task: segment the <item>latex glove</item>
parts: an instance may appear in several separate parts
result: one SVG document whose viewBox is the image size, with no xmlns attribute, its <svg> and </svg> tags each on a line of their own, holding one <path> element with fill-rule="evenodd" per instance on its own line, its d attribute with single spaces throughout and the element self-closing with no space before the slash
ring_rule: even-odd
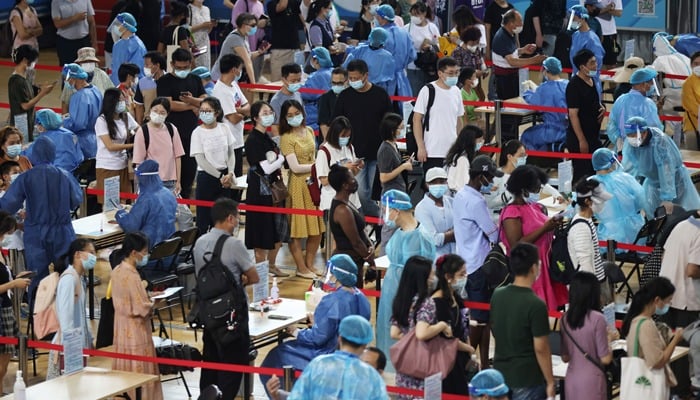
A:
<svg viewBox="0 0 700 400">
<path fill-rule="evenodd" d="M 538 85 L 536 85 L 533 81 L 529 80 L 525 80 L 527 81 L 523 81 L 521 85 L 522 85 L 524 89 L 529 90 L 533 90 L 533 91 L 537 89 Z"/>
</svg>

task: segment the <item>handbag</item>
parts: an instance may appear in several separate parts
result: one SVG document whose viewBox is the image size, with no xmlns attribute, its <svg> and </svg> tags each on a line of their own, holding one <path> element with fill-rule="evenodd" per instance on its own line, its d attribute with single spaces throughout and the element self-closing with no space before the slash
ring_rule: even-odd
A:
<svg viewBox="0 0 700 400">
<path fill-rule="evenodd" d="M 620 390 L 620 400 L 627 400 L 652 399 L 664 399 L 669 397 L 669 389 L 666 382 L 665 368 L 655 369 L 650 369 L 646 364 L 645 360 L 639 357 L 639 335 L 641 324 L 647 319 L 642 319 L 637 323 L 635 340 L 632 355 L 621 359 L 622 363 Z"/>
<path fill-rule="evenodd" d="M 585 358 L 598 368 L 604 375 L 606 378 L 606 383 L 607 399 L 613 399 L 612 390 L 614 380 L 614 375 L 611 369 L 608 366 L 607 368 L 597 360 L 590 356 L 576 341 L 570 333 L 566 327 L 566 323 L 562 321 L 561 326 L 561 329 L 567 336 L 578 350 L 583 354 Z M 562 320 L 564 317 L 563 315 Z"/>
<path fill-rule="evenodd" d="M 458 339 L 454 338 L 449 339 L 439 335 L 427 341 L 419 340 L 416 336 L 414 327 L 396 343 L 390 347 L 390 358 L 394 366 L 399 373 L 421 379 L 431 376 L 437 373 L 441 373 L 443 379 L 447 376 L 454 366 L 458 350 Z"/>
<path fill-rule="evenodd" d="M 255 169 L 255 173 L 260 179 L 261 191 L 261 195 L 271 195 L 273 204 L 279 204 L 285 201 L 289 194 L 288 190 L 282 179 L 278 177 L 270 177 L 275 180 L 271 183 L 266 176 L 260 173 Z"/>
<path fill-rule="evenodd" d="M 315 164 L 313 164 L 311 168 L 311 173 L 310 177 L 306 181 L 307 185 L 310 195 L 312 201 L 314 205 L 318 207 L 320 205 L 321 193 L 320 183 L 318 178 Z"/>
</svg>

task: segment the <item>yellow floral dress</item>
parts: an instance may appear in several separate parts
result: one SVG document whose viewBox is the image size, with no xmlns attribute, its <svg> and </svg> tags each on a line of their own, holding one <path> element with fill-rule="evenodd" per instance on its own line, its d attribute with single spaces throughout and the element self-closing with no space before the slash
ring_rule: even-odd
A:
<svg viewBox="0 0 700 400">
<path fill-rule="evenodd" d="M 292 132 L 283 133 L 280 140 L 280 148 L 282 153 L 285 157 L 290 154 L 295 154 L 300 165 L 309 164 L 313 164 L 315 160 L 316 151 L 313 131 L 307 127 L 304 136 L 302 137 Z M 291 208 L 311 210 L 319 209 L 313 204 L 306 181 L 310 176 L 310 172 L 298 174 L 294 173 L 290 168 L 289 173 L 288 186 L 289 196 L 286 201 L 286 207 Z M 305 238 L 322 234 L 325 230 L 322 217 L 302 215 L 290 215 L 290 238 Z"/>
</svg>

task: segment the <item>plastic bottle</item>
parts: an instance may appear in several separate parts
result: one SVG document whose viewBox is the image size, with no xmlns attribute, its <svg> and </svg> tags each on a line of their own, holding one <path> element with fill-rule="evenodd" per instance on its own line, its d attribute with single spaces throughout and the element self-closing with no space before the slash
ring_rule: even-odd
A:
<svg viewBox="0 0 700 400">
<path fill-rule="evenodd" d="M 275 300 L 279 299 L 279 290 L 276 277 L 273 277 L 273 281 L 271 291 L 270 289 L 270 294 L 272 299 Z"/>
<path fill-rule="evenodd" d="M 19 400 L 26 400 L 26 386 L 24 381 L 22 377 L 22 371 L 18 370 L 16 373 L 16 380 L 14 386 L 14 399 Z"/>
</svg>

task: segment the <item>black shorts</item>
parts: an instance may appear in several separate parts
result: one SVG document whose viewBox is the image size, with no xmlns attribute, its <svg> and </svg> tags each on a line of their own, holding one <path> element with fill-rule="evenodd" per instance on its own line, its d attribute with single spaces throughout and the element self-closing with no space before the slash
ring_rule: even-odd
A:
<svg viewBox="0 0 700 400">
<path fill-rule="evenodd" d="M 466 289 L 469 301 L 484 303 L 490 303 L 492 292 L 488 289 L 485 275 L 480 268 L 478 270 L 468 275 Z M 490 318 L 490 313 L 486 310 L 469 309 L 469 313 L 471 319 L 481 323 L 488 323 Z"/>
<path fill-rule="evenodd" d="M 613 35 L 603 36 L 602 45 L 605 51 L 605 55 L 603 59 L 603 65 L 613 65 L 617 63 L 618 56 L 621 52 L 620 47 L 616 40 L 618 35 Z"/>
</svg>

